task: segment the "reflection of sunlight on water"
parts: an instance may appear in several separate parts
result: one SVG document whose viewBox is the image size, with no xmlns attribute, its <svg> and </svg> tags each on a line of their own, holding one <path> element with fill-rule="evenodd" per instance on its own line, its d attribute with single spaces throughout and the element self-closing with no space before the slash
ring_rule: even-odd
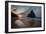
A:
<svg viewBox="0 0 46 34">
<path fill-rule="evenodd" d="M 19 19 L 26 17 L 25 16 L 25 14 L 23 13 L 18 13 L 17 15 Z"/>
</svg>

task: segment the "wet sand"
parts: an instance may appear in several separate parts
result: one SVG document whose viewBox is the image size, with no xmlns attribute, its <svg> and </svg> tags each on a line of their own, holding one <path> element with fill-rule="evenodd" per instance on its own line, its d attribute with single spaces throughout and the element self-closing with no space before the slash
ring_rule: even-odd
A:
<svg viewBox="0 0 46 34">
<path fill-rule="evenodd" d="M 11 23 L 11 28 L 32 28 L 37 27 L 41 27 L 41 19 L 37 18 L 26 18 L 19 20 L 15 20 L 13 17 Z"/>
</svg>

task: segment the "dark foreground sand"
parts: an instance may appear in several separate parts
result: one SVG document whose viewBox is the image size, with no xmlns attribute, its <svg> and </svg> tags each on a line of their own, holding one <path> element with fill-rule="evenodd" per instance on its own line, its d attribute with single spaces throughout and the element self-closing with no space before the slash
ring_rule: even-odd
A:
<svg viewBox="0 0 46 34">
<path fill-rule="evenodd" d="M 41 19 L 39 18 L 24 18 L 20 20 L 15 20 L 15 18 L 12 18 L 11 23 L 11 28 L 30 28 L 34 27 L 32 28 L 37 27 L 41 27 Z"/>
</svg>

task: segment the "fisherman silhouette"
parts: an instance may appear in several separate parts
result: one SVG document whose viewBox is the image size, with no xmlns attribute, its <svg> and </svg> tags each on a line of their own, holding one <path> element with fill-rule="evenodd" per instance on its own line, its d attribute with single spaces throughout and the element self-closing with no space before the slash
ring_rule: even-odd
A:
<svg viewBox="0 0 46 34">
<path fill-rule="evenodd" d="M 36 17 L 34 12 L 33 11 L 32 9 L 31 11 L 28 15 L 27 17 L 34 18 Z"/>
</svg>

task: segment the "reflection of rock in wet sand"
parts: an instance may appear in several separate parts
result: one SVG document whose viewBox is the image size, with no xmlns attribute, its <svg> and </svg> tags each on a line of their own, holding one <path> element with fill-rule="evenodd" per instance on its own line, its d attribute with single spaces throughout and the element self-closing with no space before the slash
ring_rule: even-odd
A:
<svg viewBox="0 0 46 34">
<path fill-rule="evenodd" d="M 13 26 L 18 28 L 19 27 L 26 27 L 24 28 L 29 27 L 40 27 L 41 25 L 41 20 L 36 18 L 22 18 L 24 19 L 14 21 L 15 26 Z"/>
</svg>

